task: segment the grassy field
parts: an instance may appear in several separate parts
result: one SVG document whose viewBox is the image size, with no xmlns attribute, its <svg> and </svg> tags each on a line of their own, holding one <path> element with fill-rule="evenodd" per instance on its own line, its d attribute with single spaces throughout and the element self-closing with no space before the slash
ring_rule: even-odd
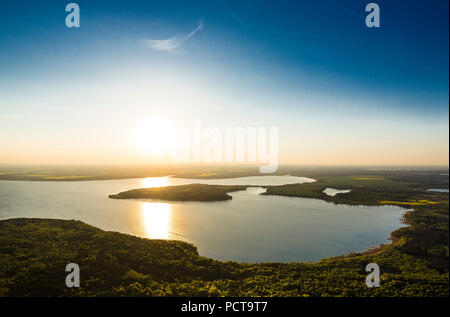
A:
<svg viewBox="0 0 450 317">
<path fill-rule="evenodd" d="M 119 179 L 153 177 L 158 177 L 171 175 L 176 177 L 185 178 L 210 179 L 211 178 L 227 178 L 259 175 L 258 167 L 254 166 L 198 166 L 192 165 L 188 166 L 178 165 L 159 165 L 157 166 L 113 166 L 109 167 L 95 166 L 66 166 L 60 167 L 56 166 L 34 167 L 22 167 L 0 166 L 0 180 L 15 180 L 38 181 L 78 181 Z"/>
<path fill-rule="evenodd" d="M 246 186 L 233 186 L 215 185 L 193 184 L 187 184 L 189 185 L 171 186 L 165 187 L 147 188 L 135 189 L 122 192 L 117 194 L 109 195 L 109 198 L 120 199 L 151 199 L 173 201 L 220 201 L 232 199 L 227 193 L 246 189 Z"/>
<path fill-rule="evenodd" d="M 438 204 L 440 203 L 436 201 L 422 200 L 411 200 L 406 202 L 398 201 L 382 201 L 378 202 L 381 204 L 396 205 L 417 206 L 428 205 Z"/>
<path fill-rule="evenodd" d="M 416 182 L 414 177 L 410 182 L 406 178 L 398 179 L 395 177 L 381 177 L 372 175 L 354 176 L 356 175 L 342 176 L 324 176 L 320 175 L 315 183 L 295 184 L 276 186 L 269 186 L 266 191 L 265 195 L 276 195 L 296 197 L 316 198 L 340 204 L 359 205 L 372 205 L 387 204 L 390 202 L 394 205 L 401 203 L 413 205 L 434 204 L 443 201 L 448 203 L 448 194 L 428 192 L 426 185 Z M 329 196 L 323 192 L 325 188 L 332 188 L 341 190 L 351 189 L 350 193 Z M 448 179 L 446 184 L 439 183 L 433 185 L 448 187 Z"/>
</svg>

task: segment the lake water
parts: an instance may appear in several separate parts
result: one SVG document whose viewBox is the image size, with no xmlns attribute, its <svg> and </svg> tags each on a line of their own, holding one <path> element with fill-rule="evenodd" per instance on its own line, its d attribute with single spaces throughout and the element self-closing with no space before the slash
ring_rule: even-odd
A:
<svg viewBox="0 0 450 317">
<path fill-rule="evenodd" d="M 449 189 L 432 188 L 431 188 L 426 190 L 430 192 L 435 192 L 448 193 L 449 191 Z"/>
<path fill-rule="evenodd" d="M 393 206 L 368 207 L 336 205 L 315 199 L 258 195 L 265 190 L 260 187 L 251 187 L 244 191 L 231 193 L 232 200 L 220 202 L 160 202 L 108 199 L 108 195 L 135 188 L 177 185 L 193 183 L 236 185 L 254 185 L 258 186 L 308 182 L 314 181 L 306 178 L 288 176 L 259 176 L 229 179 L 211 180 L 198 180 L 163 177 L 99 181 L 59 182 L 0 181 L 0 219 L 23 217 L 77 219 L 105 230 L 116 231 L 149 238 L 182 240 L 196 244 L 201 255 L 222 260 L 233 260 L 245 262 L 267 262 L 314 261 L 322 258 L 366 250 L 381 243 L 388 243 L 389 233 L 401 226 L 401 216 L 405 209 Z"/>
<path fill-rule="evenodd" d="M 349 193 L 352 191 L 350 190 L 340 190 L 332 188 L 326 188 L 322 191 L 326 194 L 333 197 L 337 195 L 338 194 L 342 194 Z"/>
</svg>

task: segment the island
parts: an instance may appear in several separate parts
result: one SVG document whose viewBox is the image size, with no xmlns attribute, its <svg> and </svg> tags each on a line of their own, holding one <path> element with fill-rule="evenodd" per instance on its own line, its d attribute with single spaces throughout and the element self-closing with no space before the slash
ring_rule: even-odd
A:
<svg viewBox="0 0 450 317">
<path fill-rule="evenodd" d="M 228 193 L 247 189 L 247 186 L 210 185 L 202 184 L 187 184 L 189 185 L 184 185 L 161 187 L 146 188 L 134 189 L 107 196 L 114 199 L 147 199 L 156 200 L 179 201 L 201 201 L 199 202 L 223 201 L 233 199 Z"/>
</svg>

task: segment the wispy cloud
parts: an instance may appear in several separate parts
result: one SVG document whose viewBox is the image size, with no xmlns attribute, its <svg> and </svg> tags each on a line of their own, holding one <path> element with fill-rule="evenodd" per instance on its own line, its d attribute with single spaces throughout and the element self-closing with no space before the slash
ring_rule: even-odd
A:
<svg viewBox="0 0 450 317">
<path fill-rule="evenodd" d="M 143 45 L 154 50 L 161 51 L 165 51 L 173 53 L 177 51 L 177 48 L 181 46 L 182 44 L 193 36 L 199 31 L 203 29 L 203 22 L 199 20 L 197 27 L 192 31 L 186 35 L 179 35 L 171 37 L 167 39 L 159 40 L 147 39 L 143 39 L 142 42 Z"/>
</svg>

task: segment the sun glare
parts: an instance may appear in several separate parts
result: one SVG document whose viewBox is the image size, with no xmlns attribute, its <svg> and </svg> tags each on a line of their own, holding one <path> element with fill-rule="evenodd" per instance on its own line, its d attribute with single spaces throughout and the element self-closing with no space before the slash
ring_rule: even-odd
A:
<svg viewBox="0 0 450 317">
<path fill-rule="evenodd" d="M 142 202 L 142 213 L 143 223 L 148 237 L 154 239 L 169 239 L 170 224 L 171 214 L 171 209 L 170 204 L 160 203 Z"/>
<path fill-rule="evenodd" d="M 170 154 L 172 150 L 176 148 L 177 142 L 178 129 L 174 123 L 168 120 L 160 118 L 151 118 L 137 125 L 133 138 L 136 145 L 141 151 L 150 156 L 158 156 Z"/>
<path fill-rule="evenodd" d="M 168 186 L 169 184 L 168 177 L 146 177 L 148 178 L 144 178 L 142 182 L 142 188 L 162 187 Z"/>
</svg>

